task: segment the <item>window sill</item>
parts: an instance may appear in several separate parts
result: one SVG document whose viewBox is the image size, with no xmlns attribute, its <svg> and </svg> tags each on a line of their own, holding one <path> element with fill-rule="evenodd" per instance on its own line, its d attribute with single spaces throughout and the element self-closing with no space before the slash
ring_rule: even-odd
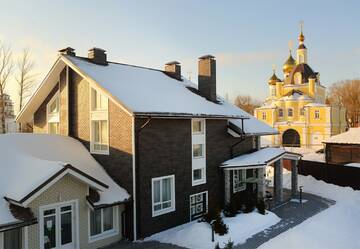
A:
<svg viewBox="0 0 360 249">
<path fill-rule="evenodd" d="M 104 151 L 100 151 L 91 149 L 90 152 L 92 154 L 106 155 L 110 155 L 109 150 Z"/>
<path fill-rule="evenodd" d="M 119 232 L 118 231 L 113 229 L 114 230 L 110 230 L 105 232 L 104 233 L 92 236 L 90 236 L 88 241 L 90 242 L 88 243 L 91 243 L 101 240 L 111 237 L 113 237 L 119 235 Z"/>
<path fill-rule="evenodd" d="M 152 217 L 156 217 L 162 215 L 173 212 L 175 211 L 175 207 L 171 207 L 171 208 L 166 209 L 154 212 L 154 210 L 152 216 Z"/>
<path fill-rule="evenodd" d="M 201 180 L 192 181 L 192 186 L 203 185 L 201 184 L 206 184 L 206 180 L 205 179 L 201 179 Z"/>
</svg>

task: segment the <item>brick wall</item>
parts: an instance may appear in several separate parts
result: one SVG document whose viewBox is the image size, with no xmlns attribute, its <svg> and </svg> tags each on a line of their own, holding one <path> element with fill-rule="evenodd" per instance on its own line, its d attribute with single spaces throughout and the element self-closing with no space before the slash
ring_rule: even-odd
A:
<svg viewBox="0 0 360 249">
<path fill-rule="evenodd" d="M 222 170 L 218 169 L 220 164 L 231 157 L 231 147 L 229 146 L 240 140 L 230 136 L 227 132 L 227 120 L 206 120 L 206 136 L 207 164 L 206 173 L 207 183 L 192 187 L 191 130 L 191 119 L 152 119 L 144 129 L 140 133 L 137 138 L 139 146 L 137 176 L 137 188 L 141 190 L 137 192 L 139 226 L 139 237 L 145 237 L 151 234 L 190 221 L 189 201 L 190 195 L 208 190 L 209 208 L 214 208 L 223 204 L 224 186 L 224 178 Z M 175 205 L 176 211 L 152 218 L 152 208 L 151 179 L 157 177 L 170 175 L 175 174 Z M 252 150 L 253 141 L 250 137 L 237 146 L 235 150 L 236 154 Z M 146 119 L 136 119 L 136 126 L 138 130 L 146 121 Z"/>
</svg>

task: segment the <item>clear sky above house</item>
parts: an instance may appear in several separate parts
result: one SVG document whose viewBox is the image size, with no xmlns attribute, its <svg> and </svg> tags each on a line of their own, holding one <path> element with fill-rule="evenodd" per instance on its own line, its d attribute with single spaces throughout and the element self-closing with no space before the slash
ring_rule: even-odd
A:
<svg viewBox="0 0 360 249">
<path fill-rule="evenodd" d="M 209 53 L 216 56 L 218 63 L 218 93 L 225 96 L 228 92 L 230 99 L 239 94 L 249 94 L 260 99 L 267 95 L 267 79 L 271 76 L 273 64 L 279 72 L 288 55 L 288 42 L 292 40 L 296 49 L 300 20 L 304 21 L 305 44 L 309 50 L 309 63 L 315 71 L 320 72 L 322 84 L 328 86 L 337 80 L 360 77 L 360 29 L 356 29 L 360 19 L 359 11 L 360 7 L 359 1 L 261 1 L 171 1 L 167 0 L 139 1 L 29 1 L 1 1 L 2 12 L 0 26 L 0 40 L 9 44 L 19 53 L 24 46 L 30 48 L 36 61 L 40 81 L 56 57 L 56 51 L 63 47 L 70 46 L 76 49 L 78 55 L 86 55 L 89 48 L 95 46 L 106 49 L 110 60 L 158 68 L 162 68 L 164 63 L 174 60 L 181 61 L 183 74 L 197 82 L 197 57 Z M 9 92 L 15 91 L 9 86 Z"/>
</svg>

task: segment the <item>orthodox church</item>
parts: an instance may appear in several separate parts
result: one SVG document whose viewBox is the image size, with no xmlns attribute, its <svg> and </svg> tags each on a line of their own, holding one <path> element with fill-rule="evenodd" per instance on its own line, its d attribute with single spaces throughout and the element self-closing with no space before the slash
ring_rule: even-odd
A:
<svg viewBox="0 0 360 249">
<path fill-rule="evenodd" d="M 344 132 L 347 126 L 346 119 L 346 111 L 344 107 L 330 106 L 325 103 L 326 95 L 326 88 L 320 82 L 320 74 L 312 69 L 308 63 L 308 53 L 307 48 L 304 43 L 305 39 L 302 27 L 298 38 L 299 44 L 296 53 L 296 59 L 293 58 L 291 50 L 288 58 L 283 65 L 283 80 L 278 77 L 274 70 L 273 74 L 268 81 L 269 95 L 266 99 L 263 106 L 255 109 L 255 117 L 280 131 L 278 135 L 274 135 L 266 138 L 265 144 L 280 145 L 288 147 L 297 147 L 318 148 L 322 148 L 322 141 L 334 135 Z"/>
</svg>

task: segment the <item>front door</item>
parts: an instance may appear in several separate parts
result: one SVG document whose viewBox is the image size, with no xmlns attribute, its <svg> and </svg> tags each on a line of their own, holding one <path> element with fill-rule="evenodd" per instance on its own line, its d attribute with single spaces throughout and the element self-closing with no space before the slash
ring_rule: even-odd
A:
<svg viewBox="0 0 360 249">
<path fill-rule="evenodd" d="M 71 203 L 55 205 L 50 207 L 42 208 L 41 211 L 42 218 L 40 224 L 41 228 L 40 230 L 42 238 L 41 244 L 43 249 L 75 249 L 75 224 L 76 220 L 75 203 L 73 202 Z"/>
</svg>

